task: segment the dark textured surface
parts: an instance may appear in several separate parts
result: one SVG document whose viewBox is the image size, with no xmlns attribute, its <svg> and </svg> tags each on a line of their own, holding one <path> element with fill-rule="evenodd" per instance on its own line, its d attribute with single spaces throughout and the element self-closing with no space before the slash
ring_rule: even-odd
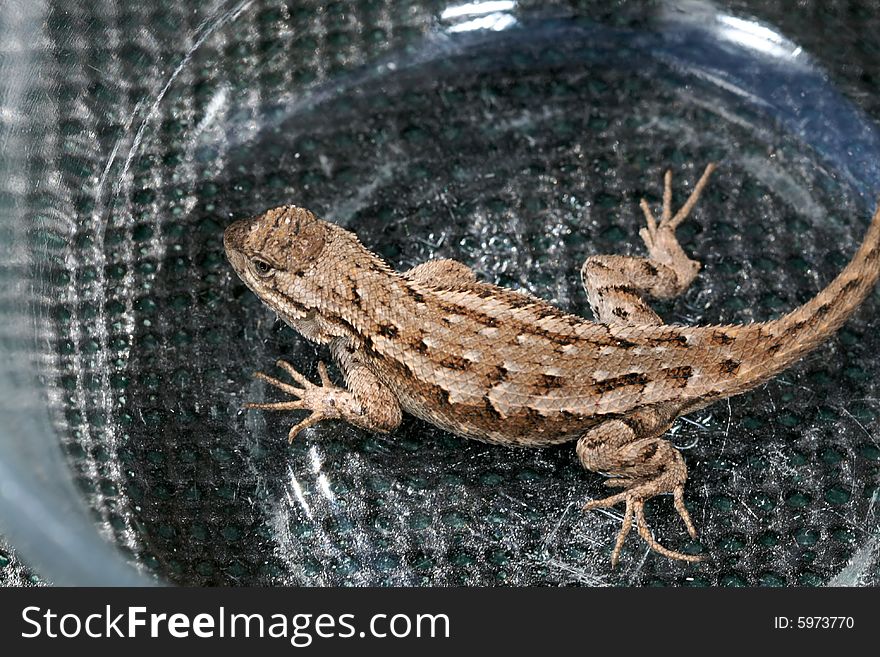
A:
<svg viewBox="0 0 880 657">
<path fill-rule="evenodd" d="M 844 568 L 876 540 L 880 451 L 877 447 L 878 296 L 830 343 L 767 386 L 676 423 L 671 440 L 685 449 L 690 472 L 687 498 L 702 541 L 691 546 L 667 499 L 654 500 L 647 510 L 655 533 L 666 545 L 708 551 L 713 560 L 695 566 L 667 561 L 631 538 L 618 572 L 607 565 L 620 514 L 579 513 L 585 499 L 604 494 L 600 478 L 580 471 L 571 447 L 522 452 L 463 441 L 409 418 L 393 437 L 375 436 L 340 424 L 305 431 L 291 449 L 283 441 L 292 417 L 238 412 L 242 401 L 272 395 L 249 377 L 282 355 L 314 374 L 317 351 L 273 318 L 236 279 L 222 256 L 221 230 L 230 220 L 293 201 L 348 226 L 399 269 L 433 257 L 456 257 L 495 282 L 529 290 L 581 315 L 589 312 L 576 272 L 588 254 L 637 251 L 638 197 L 657 200 L 663 168 L 673 166 L 680 192 L 710 158 L 722 164 L 694 218 L 681 231 L 686 249 L 704 262 L 702 277 L 681 300 L 660 308 L 669 321 L 716 323 L 767 319 L 803 302 L 833 276 L 852 253 L 867 222 L 867 208 L 847 182 L 800 137 L 735 95 L 614 41 L 611 29 L 652 30 L 638 3 L 555 3 L 559 18 L 478 42 L 440 39 L 425 47 L 422 36 L 437 29 L 441 3 L 261 3 L 196 15 L 169 2 L 123 10 L 111 3 L 65 6 L 48 15 L 55 132 L 31 167 L 42 186 L 32 205 L 53 208 L 64 218 L 46 228 L 55 337 L 50 346 L 57 374 L 47 381 L 70 464 L 102 530 L 155 576 L 182 584 L 548 584 L 815 585 L 833 581 L 876 584 L 879 573 Z M 768 20 L 826 64 L 835 83 L 877 120 L 880 110 L 874 91 L 878 41 L 867 37 L 872 17 L 854 3 L 802 3 L 798 12 L 778 12 L 737 1 L 737 14 Z M 6 548 L 0 552 L 0 578 L 9 585 L 31 580 Z M 598 37 L 590 22 L 570 14 L 602 19 Z"/>
<path fill-rule="evenodd" d="M 26 564 L 22 563 L 9 545 L 4 541 L 0 541 L 0 583 L 3 586 L 14 586 L 18 587 L 37 586 L 45 584 Z"/>
</svg>

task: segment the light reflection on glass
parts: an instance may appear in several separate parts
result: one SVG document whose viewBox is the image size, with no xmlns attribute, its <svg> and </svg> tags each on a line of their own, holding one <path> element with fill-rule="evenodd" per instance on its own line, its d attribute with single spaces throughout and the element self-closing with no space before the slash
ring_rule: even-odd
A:
<svg viewBox="0 0 880 657">
<path fill-rule="evenodd" d="M 292 467 L 288 465 L 288 470 L 290 478 L 290 485 L 297 501 L 303 509 L 310 520 L 313 518 L 311 509 L 303 494 L 303 490 L 301 485 L 297 479 Z M 288 493 L 287 497 L 290 504 L 293 505 L 293 500 Z"/>
<path fill-rule="evenodd" d="M 313 471 L 317 476 L 317 484 L 325 498 L 331 501 L 335 501 L 335 496 L 330 487 L 330 483 L 326 475 L 321 472 L 322 464 L 321 456 L 318 450 L 317 446 L 312 446 L 309 450 L 309 454 Z"/>
<path fill-rule="evenodd" d="M 721 15 L 717 18 L 719 25 L 717 32 L 718 36 L 727 40 L 774 57 L 789 59 L 796 57 L 800 54 L 801 49 L 777 32 L 760 24 L 731 16 Z"/>
<path fill-rule="evenodd" d="M 447 7 L 441 14 L 441 19 L 445 20 L 467 16 L 474 16 L 497 12 L 503 12 L 512 10 L 515 6 L 514 0 L 494 0 L 485 2 L 476 2 Z"/>
<path fill-rule="evenodd" d="M 518 22 L 509 12 L 516 8 L 515 0 L 492 0 L 485 2 L 475 2 L 447 7 L 441 14 L 441 20 L 452 20 L 466 18 L 471 18 L 449 28 L 448 32 L 465 32 L 479 30 L 501 31 L 514 25 Z"/>
</svg>

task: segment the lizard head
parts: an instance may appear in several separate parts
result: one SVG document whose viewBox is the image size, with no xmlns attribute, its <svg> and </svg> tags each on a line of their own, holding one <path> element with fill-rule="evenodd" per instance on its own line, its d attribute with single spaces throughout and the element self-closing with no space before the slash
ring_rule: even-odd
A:
<svg viewBox="0 0 880 657">
<path fill-rule="evenodd" d="M 255 217 L 238 221 L 230 225 L 224 232 L 224 246 L 227 257 L 233 268 L 246 285 L 274 310 L 284 317 L 299 318 L 306 316 L 301 299 L 291 298 L 291 292 L 301 287 L 297 281 L 318 262 L 318 258 L 331 236 L 330 226 L 305 209 L 294 206 L 282 206 Z"/>
</svg>

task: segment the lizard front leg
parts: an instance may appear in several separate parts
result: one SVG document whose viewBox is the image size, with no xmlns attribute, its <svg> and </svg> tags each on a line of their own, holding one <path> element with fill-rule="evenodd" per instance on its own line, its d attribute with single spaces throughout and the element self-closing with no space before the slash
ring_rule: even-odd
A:
<svg viewBox="0 0 880 657">
<path fill-rule="evenodd" d="M 627 418 L 608 420 L 589 430 L 577 443 L 576 450 L 580 461 L 586 469 L 608 475 L 607 486 L 624 488 L 622 492 L 603 499 L 590 501 L 585 505 L 584 510 L 611 507 L 623 502 L 625 506 L 624 520 L 612 553 L 612 568 L 617 563 L 625 540 L 635 520 L 638 526 L 638 532 L 651 549 L 670 558 L 694 562 L 703 559 L 698 555 L 689 555 L 667 549 L 654 539 L 647 524 L 644 512 L 645 501 L 655 496 L 672 493 L 675 507 L 692 538 L 696 538 L 696 531 L 684 503 L 684 487 L 687 477 L 686 465 L 679 451 L 670 443 L 661 437 L 670 424 L 670 413 L 663 409 L 647 408 Z"/>
<path fill-rule="evenodd" d="M 254 373 L 256 377 L 294 397 L 291 401 L 263 403 L 248 402 L 246 408 L 276 411 L 299 410 L 311 410 L 311 415 L 292 427 L 287 435 L 290 443 L 301 430 L 323 420 L 340 419 L 370 431 L 381 432 L 392 431 L 401 423 L 402 411 L 396 397 L 358 356 L 358 352 L 348 340 L 338 339 L 331 344 L 331 354 L 344 375 L 345 387 L 336 386 L 331 381 L 324 363 L 320 361 L 318 367 L 321 384 L 315 385 L 288 363 L 282 360 L 277 361 L 277 366 L 287 372 L 297 385 L 287 383 L 261 372 Z"/>
<path fill-rule="evenodd" d="M 641 296 L 646 295 L 661 299 L 672 298 L 684 291 L 695 278 L 700 268 L 700 263 L 687 257 L 677 240 L 675 230 L 693 209 L 715 166 L 709 164 L 684 205 L 673 216 L 672 205 L 672 171 L 667 171 L 664 180 L 663 207 L 660 222 L 656 220 L 646 201 L 642 198 L 641 205 L 647 225 L 639 231 L 649 253 L 649 258 L 608 255 L 592 256 L 585 261 L 581 271 L 582 281 L 596 319 L 603 324 L 662 325 L 662 321 Z"/>
</svg>

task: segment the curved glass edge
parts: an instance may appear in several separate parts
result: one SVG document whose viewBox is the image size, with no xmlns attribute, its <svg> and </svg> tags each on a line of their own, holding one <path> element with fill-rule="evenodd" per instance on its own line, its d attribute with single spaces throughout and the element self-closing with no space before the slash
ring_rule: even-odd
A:
<svg viewBox="0 0 880 657">
<path fill-rule="evenodd" d="M 27 93 L 39 78 L 43 52 L 33 46 L 44 42 L 41 32 L 46 8 L 43 0 L 11 0 L 4 7 L 0 28 L 0 43 L 5 45 L 0 93 L 0 181 L 0 279 L 3 288 L 0 339 L 0 398 L 3 418 L 0 428 L 0 529 L 19 554 L 50 583 L 57 585 L 86 585 L 141 586 L 153 583 L 126 561 L 118 549 L 100 536 L 76 487 L 50 419 L 37 375 L 45 368 L 39 346 L 51 319 L 44 317 L 37 297 L 38 281 L 32 280 L 40 270 L 28 245 L 32 237 L 25 192 L 31 183 L 25 178 L 30 155 L 26 133 L 37 134 L 42 118 L 39 96 Z"/>
<path fill-rule="evenodd" d="M 673 28 L 671 36 L 656 38 L 651 47 L 656 56 L 691 74 L 708 79 L 716 84 L 751 100 L 830 163 L 872 212 L 880 188 L 880 128 L 869 116 L 830 83 L 828 72 L 797 45 L 768 25 L 726 14 L 707 0 L 669 0 L 660 19 Z M 692 66 L 695 61 L 702 62 L 699 67 Z"/>
</svg>

